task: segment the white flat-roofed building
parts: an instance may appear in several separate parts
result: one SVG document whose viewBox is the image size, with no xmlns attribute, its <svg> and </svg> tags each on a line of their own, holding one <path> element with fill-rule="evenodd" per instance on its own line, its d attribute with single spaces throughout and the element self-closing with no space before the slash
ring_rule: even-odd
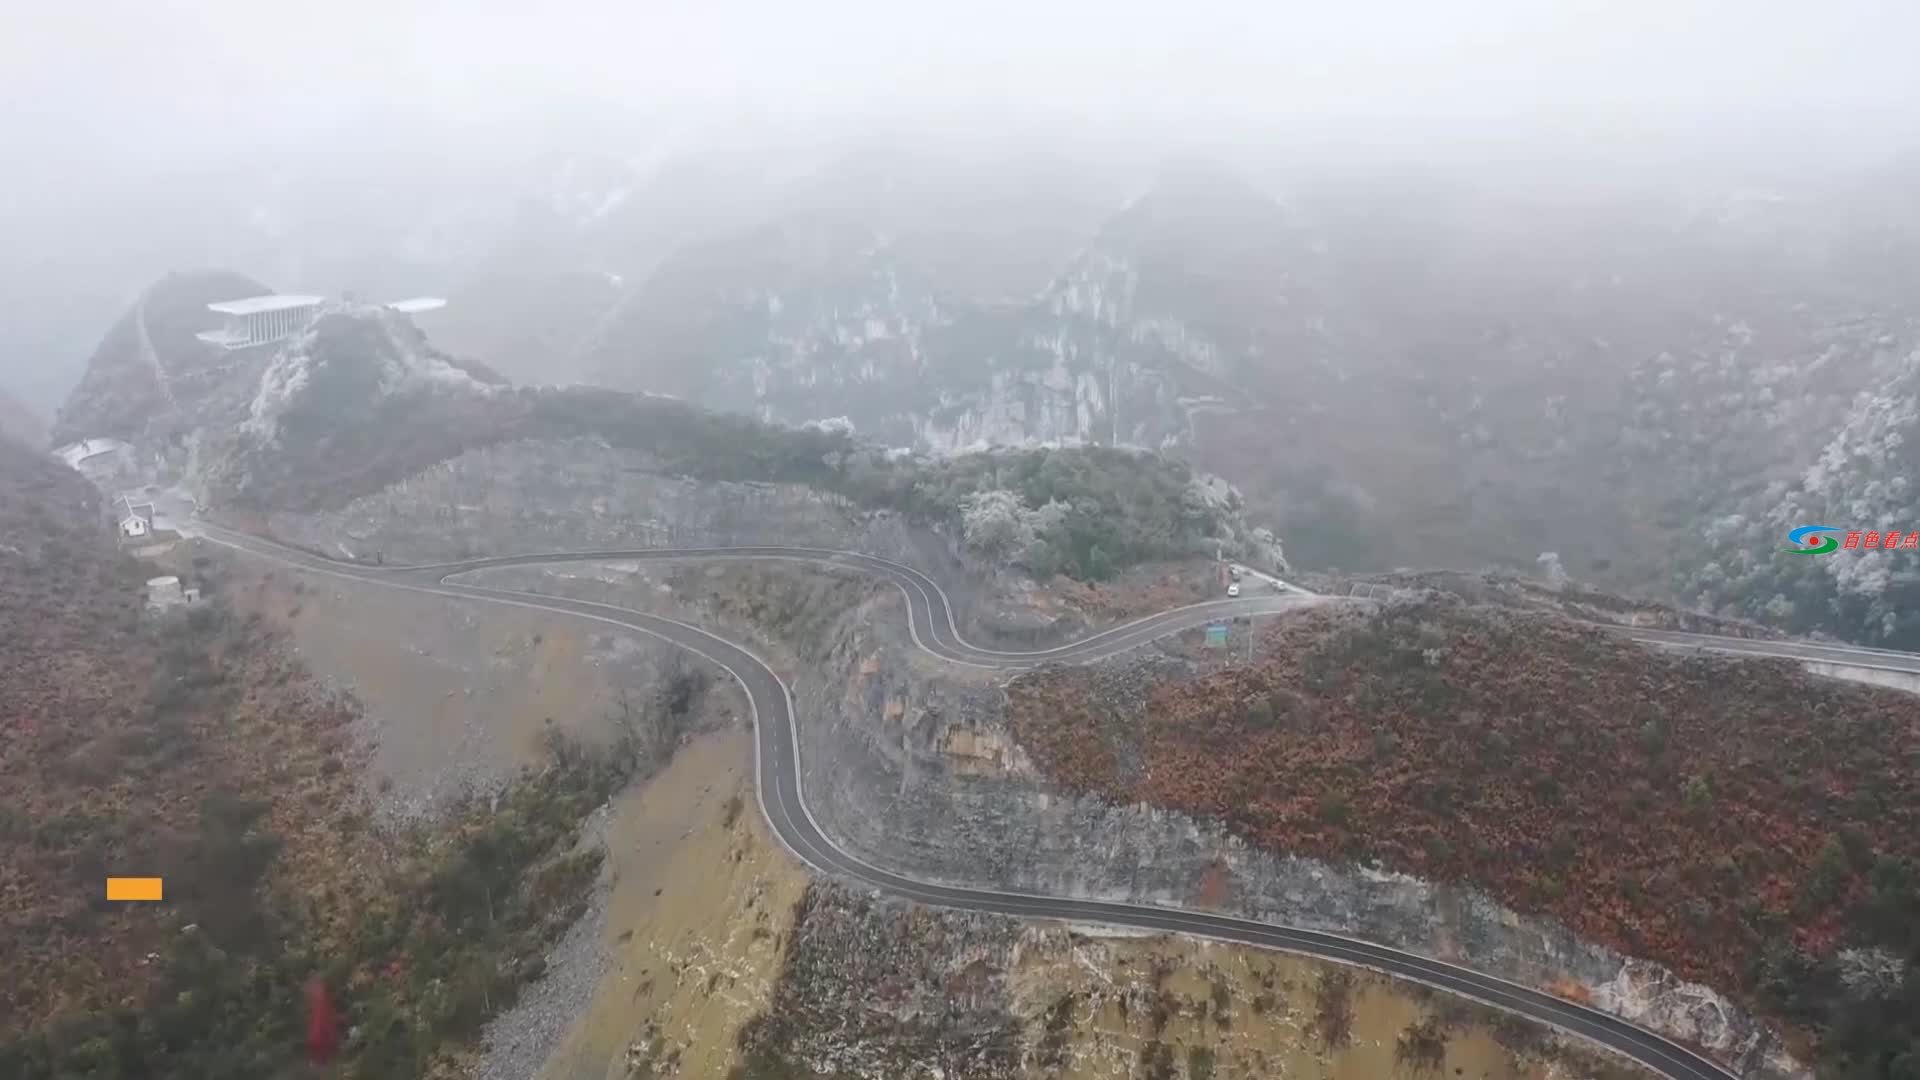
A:
<svg viewBox="0 0 1920 1080">
<path fill-rule="evenodd" d="M 231 350 L 273 343 L 305 330 L 312 322 L 326 298 L 315 296 L 284 295 L 267 295 L 207 304 L 208 309 L 228 317 L 224 328 L 197 334 L 199 340 Z"/>
<path fill-rule="evenodd" d="M 444 308 L 448 302 L 443 298 L 431 297 L 415 297 L 391 302 L 384 305 L 389 309 L 402 314 L 411 315 Z"/>
<path fill-rule="evenodd" d="M 131 449 L 131 445 L 123 441 L 111 438 L 96 437 L 72 442 L 53 451 L 54 455 L 60 458 L 71 468 L 79 469 L 84 461 L 97 457 Z"/>
</svg>

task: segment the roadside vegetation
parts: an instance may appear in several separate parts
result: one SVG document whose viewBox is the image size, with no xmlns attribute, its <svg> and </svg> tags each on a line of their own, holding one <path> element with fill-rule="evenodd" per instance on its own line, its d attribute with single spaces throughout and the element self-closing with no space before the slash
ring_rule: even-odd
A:
<svg viewBox="0 0 1920 1080">
<path fill-rule="evenodd" d="M 1920 1077 L 1920 698 L 1825 680 L 1790 665 L 1662 654 L 1566 621 L 1432 599 L 1366 612 L 1346 608 L 1311 611 L 1277 626 L 1258 665 L 1148 687 L 1140 722 L 1118 720 L 1091 670 L 1061 669 L 1024 676 L 1011 689 L 1014 733 L 1053 782 L 1121 802 L 1148 802 L 1215 819 L 1268 849 L 1367 863 L 1476 886 L 1518 910 L 1554 915 L 1585 937 L 1664 964 L 1816 1036 L 1824 1076 Z"/>
</svg>

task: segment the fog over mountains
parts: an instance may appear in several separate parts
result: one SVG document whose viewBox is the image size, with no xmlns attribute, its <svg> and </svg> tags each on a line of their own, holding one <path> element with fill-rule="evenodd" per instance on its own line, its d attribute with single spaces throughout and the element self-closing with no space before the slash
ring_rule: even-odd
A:
<svg viewBox="0 0 1920 1080">
<path fill-rule="evenodd" d="M 1453 0 L 882 3 L 344 0 L 298 9 L 239 0 L 97 1 L 0 15 L 0 812 L 0 1076 L 933 1076 L 1741 1076 L 1743 1080 L 1920 1079 L 1920 63 L 1920 5 L 1889 0 Z M 163 903 L 101 899 L 106 875 L 165 881 Z M 1809 525 L 1857 543 L 1791 547 Z"/>
<path fill-rule="evenodd" d="M 250 8 L 205 3 L 170 17 L 132 11 L 92 39 L 58 15 L 37 15 L 6 54 L 14 96 L 61 92 L 61 72 L 37 57 L 57 43 L 98 58 L 101 78 L 54 122 L 24 112 L 7 117 L 25 165 L 4 183 L 13 255 L 0 270 L 0 386 L 49 422 L 113 318 L 170 271 L 219 271 L 323 296 L 446 295 L 450 306 L 418 321 L 435 348 L 524 384 L 588 384 L 674 396 L 787 424 L 829 422 L 886 445 L 949 452 L 986 445 L 1085 442 L 1165 449 L 1236 483 L 1305 567 L 1494 566 L 1530 571 L 1551 551 L 1575 577 L 1879 641 L 1907 641 L 1898 595 L 1915 571 L 1908 552 L 1881 554 L 1869 572 L 1771 556 L 1794 523 L 1889 527 L 1911 509 L 1902 479 L 1920 295 L 1920 79 L 1893 47 L 1916 16 L 1863 2 L 1809 18 L 1787 5 L 1705 4 L 1677 13 L 1617 6 L 1603 19 L 1493 2 L 1445 15 L 1407 4 L 1344 12 L 983 9 L 946 22 L 850 4 L 808 14 L 637 16 L 563 3 L 538 24 L 396 12 L 374 40 L 349 18 L 301 29 L 296 50 L 351 57 L 343 66 L 269 64 L 257 46 L 289 29 Z M 156 45 L 156 19 L 197 46 Z M 154 78 L 188 68 L 171 93 L 149 94 Z"/>
</svg>

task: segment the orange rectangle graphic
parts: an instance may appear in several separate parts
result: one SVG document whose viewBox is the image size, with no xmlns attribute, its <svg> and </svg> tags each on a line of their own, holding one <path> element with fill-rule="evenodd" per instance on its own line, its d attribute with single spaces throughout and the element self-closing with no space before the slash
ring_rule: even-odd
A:
<svg viewBox="0 0 1920 1080">
<path fill-rule="evenodd" d="M 108 877 L 106 881 L 106 898 L 111 901 L 162 901 L 162 879 L 157 877 L 146 878 L 124 877 Z"/>
</svg>

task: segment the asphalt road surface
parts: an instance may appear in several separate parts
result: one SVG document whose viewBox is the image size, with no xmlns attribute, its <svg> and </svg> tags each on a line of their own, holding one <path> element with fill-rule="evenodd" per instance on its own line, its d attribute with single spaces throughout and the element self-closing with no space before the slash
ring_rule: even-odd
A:
<svg viewBox="0 0 1920 1080">
<path fill-rule="evenodd" d="M 1842 665 L 1853 667 L 1920 674 L 1920 655 L 1841 644 L 1820 643 L 1786 639 L 1745 639 L 1656 629 L 1605 627 L 1617 630 L 1642 643 L 1673 649 L 1688 649 L 1742 656 L 1777 658 Z"/>
<path fill-rule="evenodd" d="M 411 591 L 563 613 L 647 634 L 683 647 L 727 671 L 748 693 L 755 724 L 759 805 L 777 837 L 794 855 L 817 871 L 915 901 L 946 908 L 1179 933 L 1294 952 L 1377 970 L 1447 990 L 1591 1039 L 1669 1078 L 1722 1078 L 1736 1075 L 1700 1054 L 1615 1016 L 1512 982 L 1409 952 L 1324 932 L 1178 908 L 1024 894 L 987 888 L 964 888 L 924 882 L 867 863 L 837 847 L 813 819 L 800 790 L 799 748 L 790 691 L 767 664 L 748 649 L 691 624 L 607 604 L 461 583 L 456 578 L 479 569 L 576 561 L 703 560 L 787 560 L 870 573 L 895 585 L 906 600 L 909 630 L 918 646 L 954 663 L 1011 671 L 1046 663 L 1092 661 L 1120 653 L 1156 638 L 1226 617 L 1273 613 L 1329 601 L 1323 597 L 1287 594 L 1204 602 L 1152 615 L 1057 648 L 1018 652 L 985 649 L 963 639 L 945 593 L 930 577 L 904 564 L 860 553 L 789 547 L 681 548 L 530 554 L 413 567 L 379 567 L 335 561 L 197 521 L 191 531 L 211 541 L 309 571 Z M 1920 671 L 1920 657 L 1870 650 L 1627 630 L 1655 644 L 1846 663 Z"/>
</svg>

